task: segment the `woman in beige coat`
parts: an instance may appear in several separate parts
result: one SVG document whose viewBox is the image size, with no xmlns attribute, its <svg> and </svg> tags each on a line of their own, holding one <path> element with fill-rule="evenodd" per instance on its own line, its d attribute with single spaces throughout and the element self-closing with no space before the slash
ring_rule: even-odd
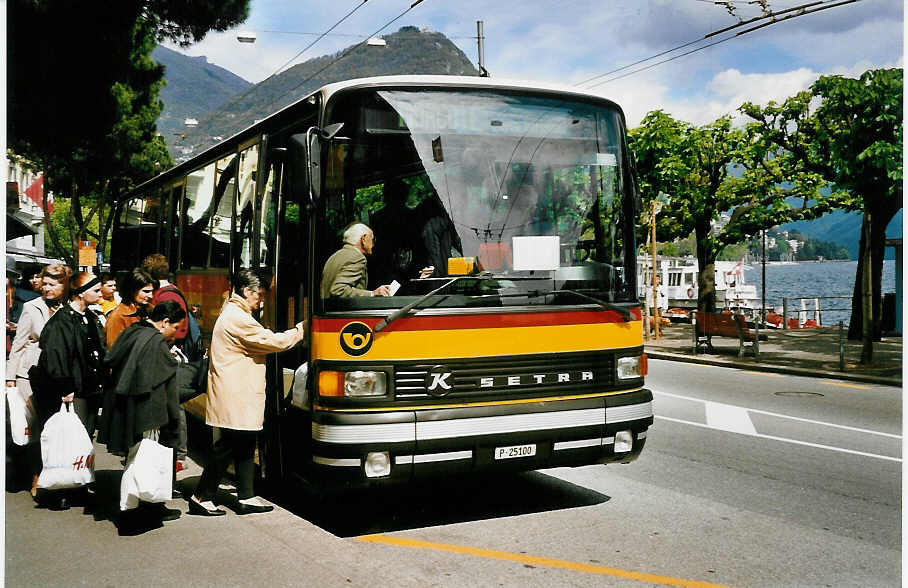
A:
<svg viewBox="0 0 908 588">
<path fill-rule="evenodd" d="M 251 313 L 263 305 L 265 286 L 253 270 L 241 269 L 234 277 L 234 290 L 224 306 L 215 324 L 210 350 L 206 423 L 216 429 L 212 460 L 204 469 L 194 495 L 189 498 L 189 514 L 216 516 L 226 514 L 213 504 L 219 484 L 231 458 L 234 462 L 237 478 L 238 503 L 236 507 L 237 514 L 268 512 L 274 508 L 256 499 L 253 491 L 254 457 L 257 433 L 262 429 L 264 419 L 266 375 L 265 355 L 286 350 L 303 340 L 304 324 L 300 322 L 292 329 L 277 334 L 265 328 L 255 320 Z"/>
</svg>

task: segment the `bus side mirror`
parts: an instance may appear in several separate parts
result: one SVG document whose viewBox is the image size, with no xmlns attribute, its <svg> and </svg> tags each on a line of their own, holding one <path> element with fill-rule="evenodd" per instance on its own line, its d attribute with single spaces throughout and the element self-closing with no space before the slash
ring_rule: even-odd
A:
<svg viewBox="0 0 908 588">
<path fill-rule="evenodd" d="M 300 133 L 291 136 L 288 144 L 289 150 L 289 157 L 285 163 L 285 169 L 287 170 L 290 190 L 294 196 L 294 200 L 302 203 L 307 201 L 311 196 L 311 192 L 309 188 L 309 177 L 307 133 Z"/>
<path fill-rule="evenodd" d="M 313 126 L 307 130 L 305 135 L 299 134 L 291 136 L 291 142 L 297 144 L 302 143 L 305 148 L 305 161 L 308 163 L 305 176 L 308 187 L 309 200 L 312 205 L 318 200 L 321 194 L 321 155 L 322 143 L 329 141 L 340 131 L 345 123 L 334 123 L 322 129 Z"/>
</svg>

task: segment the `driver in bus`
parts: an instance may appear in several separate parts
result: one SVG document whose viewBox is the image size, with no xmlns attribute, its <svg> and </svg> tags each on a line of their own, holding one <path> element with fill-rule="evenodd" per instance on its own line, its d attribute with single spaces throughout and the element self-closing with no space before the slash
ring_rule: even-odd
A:
<svg viewBox="0 0 908 588">
<path fill-rule="evenodd" d="M 392 295 L 390 285 L 382 285 L 373 290 L 367 290 L 368 278 L 366 255 L 371 255 L 375 240 L 373 230 L 363 223 L 355 221 L 345 229 L 343 236 L 344 244 L 342 248 L 330 256 L 325 264 L 320 289 L 322 298 L 334 297 L 387 296 Z"/>
<path fill-rule="evenodd" d="M 372 290 L 367 290 L 368 276 L 366 255 L 371 255 L 375 241 L 374 232 L 362 222 L 355 222 L 348 225 L 343 234 L 344 244 L 342 248 L 330 256 L 324 266 L 320 290 L 322 298 L 334 297 L 381 296 L 393 296 L 392 286 L 387 284 Z M 430 277 L 434 271 L 434 265 L 420 269 L 419 279 Z"/>
</svg>

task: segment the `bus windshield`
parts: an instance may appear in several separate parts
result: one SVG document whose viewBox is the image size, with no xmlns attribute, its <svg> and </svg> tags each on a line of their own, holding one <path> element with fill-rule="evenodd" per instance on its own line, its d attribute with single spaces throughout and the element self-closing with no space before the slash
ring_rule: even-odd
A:
<svg viewBox="0 0 908 588">
<path fill-rule="evenodd" d="M 359 90 L 338 95 L 327 106 L 325 124 L 343 122 L 342 131 L 327 146 L 324 163 L 323 198 L 319 201 L 315 259 L 318 269 L 334 264 L 326 274 L 330 282 L 337 275 L 336 258 L 328 259 L 343 246 L 343 232 L 352 222 L 361 221 L 374 230 L 374 242 L 356 289 L 345 289 L 321 283 L 322 311 L 399 308 L 451 281 L 422 304 L 421 308 L 570 305 L 635 301 L 634 190 L 626 162 L 624 124 L 619 109 L 609 103 L 548 94 L 479 89 L 392 89 Z M 363 292 L 389 283 L 400 286 L 392 297 L 369 297 Z"/>
</svg>

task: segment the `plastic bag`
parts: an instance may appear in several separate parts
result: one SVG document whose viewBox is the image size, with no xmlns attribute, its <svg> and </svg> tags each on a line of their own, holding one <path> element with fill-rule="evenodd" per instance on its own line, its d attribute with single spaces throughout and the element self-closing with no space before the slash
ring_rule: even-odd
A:
<svg viewBox="0 0 908 588">
<path fill-rule="evenodd" d="M 38 488 L 55 489 L 76 488 L 93 482 L 95 478 L 94 471 L 95 450 L 85 428 L 69 403 L 63 403 L 59 412 L 51 416 L 46 423 L 40 437 L 43 468 L 38 479 Z"/>
<path fill-rule="evenodd" d="M 28 444 L 30 440 L 30 428 L 34 422 L 35 414 L 31 405 L 23 395 L 21 390 L 17 387 L 6 387 L 6 393 L 9 410 L 10 426 L 12 439 L 15 444 L 20 446 Z"/>
<path fill-rule="evenodd" d="M 131 448 L 127 462 L 127 466 L 121 479 L 120 494 L 120 510 L 124 511 L 137 507 L 140 500 L 147 502 L 164 502 L 172 498 L 173 464 L 173 449 L 165 447 L 152 439 L 144 438 Z"/>
</svg>

